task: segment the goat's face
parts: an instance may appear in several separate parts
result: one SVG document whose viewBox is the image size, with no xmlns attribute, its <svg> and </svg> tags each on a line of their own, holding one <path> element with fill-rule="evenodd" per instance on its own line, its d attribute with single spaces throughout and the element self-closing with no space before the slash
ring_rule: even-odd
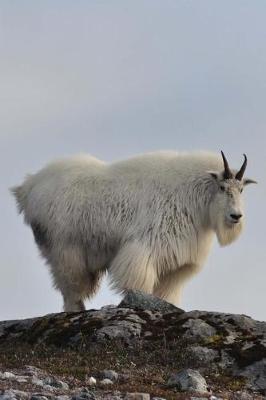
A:
<svg viewBox="0 0 266 400">
<path fill-rule="evenodd" d="M 243 179 L 243 176 L 247 161 L 246 160 L 246 156 L 244 163 L 239 172 L 235 173 L 230 170 L 227 162 L 222 152 L 225 165 L 225 170 L 219 173 L 211 172 L 212 177 L 215 181 L 215 193 L 210 208 L 210 216 L 211 224 L 217 235 L 218 240 L 221 245 L 226 245 L 237 239 L 243 228 L 244 222 L 244 212 L 242 194 L 244 188 L 248 183 L 257 183 L 250 179 Z"/>
</svg>

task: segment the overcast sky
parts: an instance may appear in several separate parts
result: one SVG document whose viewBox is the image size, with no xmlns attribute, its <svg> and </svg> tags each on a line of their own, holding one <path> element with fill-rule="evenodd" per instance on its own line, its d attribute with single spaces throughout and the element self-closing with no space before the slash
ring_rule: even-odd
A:
<svg viewBox="0 0 266 400">
<path fill-rule="evenodd" d="M 266 138 L 266 2 L 261 0 L 241 1 L 136 0 L 74 1 L 3 1 L 0 5 L 0 198 L 1 211 L 0 232 L 0 320 L 29 317 L 60 311 L 62 307 L 61 295 L 52 288 L 47 268 L 39 256 L 30 231 L 16 211 L 14 200 L 8 192 L 8 188 L 21 182 L 27 173 L 36 171 L 53 158 L 81 152 L 87 152 L 106 161 L 121 159 L 135 154 L 158 149 L 186 150 L 195 149 L 224 150 L 233 167 L 241 166 L 243 151 L 248 154 L 247 176 L 257 179 L 260 185 L 247 187 L 245 195 L 247 220 L 245 231 L 237 242 L 228 247 L 222 248 L 215 244 L 204 270 L 190 282 L 185 289 L 182 307 L 188 310 L 194 309 L 213 310 L 246 314 L 258 319 L 266 319 L 266 259 L 265 254 Z M 96 298 L 86 306 L 95 308 L 119 301 L 119 297 L 109 290 L 105 282 Z"/>
</svg>

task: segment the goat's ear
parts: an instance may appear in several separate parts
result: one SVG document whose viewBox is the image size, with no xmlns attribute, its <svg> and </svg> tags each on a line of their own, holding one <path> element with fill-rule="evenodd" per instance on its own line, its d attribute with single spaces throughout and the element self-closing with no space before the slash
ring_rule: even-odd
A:
<svg viewBox="0 0 266 400">
<path fill-rule="evenodd" d="M 246 178 L 243 180 L 244 187 L 245 186 L 249 184 L 257 184 L 258 182 L 252 179 Z"/>
<path fill-rule="evenodd" d="M 214 171 L 208 171 L 209 174 L 217 181 L 218 181 L 219 175 L 219 173 Z"/>
</svg>

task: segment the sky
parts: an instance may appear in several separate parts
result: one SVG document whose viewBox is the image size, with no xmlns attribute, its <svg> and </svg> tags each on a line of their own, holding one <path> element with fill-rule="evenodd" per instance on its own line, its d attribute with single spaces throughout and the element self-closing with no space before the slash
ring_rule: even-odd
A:
<svg viewBox="0 0 266 400">
<path fill-rule="evenodd" d="M 144 152 L 164 149 L 177 150 L 191 150 L 202 149 L 225 152 L 232 167 L 239 168 L 245 152 L 248 157 L 247 176 L 259 182 L 245 189 L 246 227 L 238 241 L 223 249 L 215 243 L 204 269 L 186 285 L 181 306 L 186 310 L 195 309 L 245 314 L 260 320 L 266 320 L 266 251 L 265 247 L 266 143 L 266 26 L 265 22 L 266 4 L 263 0 L 248 1 L 242 0 L 215 2 L 211 0 L 194 1 L 182 0 L 135 0 L 47 1 L 43 2 L 2 0 L 0 6 L 0 203 L 1 208 L 0 229 L 0 320 L 25 318 L 62 311 L 62 296 L 53 289 L 47 267 L 39 255 L 30 230 L 17 213 L 15 203 L 7 188 L 21 183 L 27 173 L 35 172 L 52 159 L 83 152 L 110 162 Z M 97 296 L 86 304 L 87 308 L 98 308 L 104 305 L 118 303 L 121 298 L 108 288 L 106 279 Z"/>
</svg>

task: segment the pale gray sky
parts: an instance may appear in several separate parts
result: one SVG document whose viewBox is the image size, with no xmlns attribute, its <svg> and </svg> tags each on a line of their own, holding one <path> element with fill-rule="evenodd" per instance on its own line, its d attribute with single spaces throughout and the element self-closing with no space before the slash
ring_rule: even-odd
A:
<svg viewBox="0 0 266 400">
<path fill-rule="evenodd" d="M 247 175 L 258 180 L 260 185 L 247 188 L 245 196 L 247 219 L 245 232 L 238 241 L 229 247 L 221 248 L 216 244 L 203 271 L 186 287 L 182 306 L 186 309 L 200 309 L 244 313 L 258 319 L 266 319 L 265 295 L 266 265 L 265 233 L 266 157 L 266 72 L 266 3 L 261 0 L 248 1 L 242 0 L 215 2 L 211 0 L 194 1 L 162 0 L 49 1 L 4 1 L 0 5 L 0 171 L 1 224 L 0 229 L 1 254 L 0 271 L 0 320 L 34 316 L 62 310 L 61 295 L 53 290 L 47 268 L 39 256 L 30 231 L 17 214 L 14 202 L 8 191 L 8 187 L 20 183 L 26 173 L 35 171 L 53 158 L 80 152 L 87 152 L 108 161 L 124 158 L 134 154 L 157 149 L 189 150 L 196 149 L 224 150 L 233 166 L 240 167 L 243 152 L 247 153 L 249 160 Z M 105 284 L 95 299 L 87 307 L 98 307 L 105 304 L 117 303 L 119 299 Z"/>
</svg>

